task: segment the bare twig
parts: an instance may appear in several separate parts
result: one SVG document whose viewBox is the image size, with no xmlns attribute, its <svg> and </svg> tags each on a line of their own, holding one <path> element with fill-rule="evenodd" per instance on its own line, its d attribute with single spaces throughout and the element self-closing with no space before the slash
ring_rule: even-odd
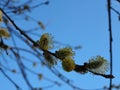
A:
<svg viewBox="0 0 120 90">
<path fill-rule="evenodd" d="M 17 90 L 22 90 L 10 77 L 6 74 L 2 68 L 0 68 L 0 70 L 5 77 L 15 86 Z"/>
<path fill-rule="evenodd" d="M 112 10 L 117 14 L 119 15 L 117 16 L 120 16 L 120 12 L 118 12 L 115 8 L 111 7 L 111 11 Z"/>
<path fill-rule="evenodd" d="M 30 90 L 33 90 L 33 88 L 28 79 L 26 73 L 24 69 L 25 68 L 24 65 L 21 60 L 19 54 L 15 52 L 15 51 L 11 49 L 12 53 L 13 52 L 17 59 L 16 61 L 21 71 L 23 77 L 25 81 L 30 88 Z"/>
<path fill-rule="evenodd" d="M 116 0 L 116 1 L 120 3 L 120 0 Z"/>
<path fill-rule="evenodd" d="M 113 67 L 113 63 L 112 50 L 112 44 L 113 40 L 112 35 L 112 27 L 111 14 L 111 0 L 107 0 L 108 8 L 108 21 L 109 35 L 109 44 L 110 48 L 109 46 L 110 59 L 110 75 L 112 75 Z M 110 78 L 109 90 L 112 90 L 112 79 Z"/>
</svg>

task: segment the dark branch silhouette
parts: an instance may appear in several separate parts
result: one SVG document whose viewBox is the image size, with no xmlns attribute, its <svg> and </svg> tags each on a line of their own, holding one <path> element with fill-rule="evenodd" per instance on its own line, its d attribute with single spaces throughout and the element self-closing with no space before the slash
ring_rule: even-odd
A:
<svg viewBox="0 0 120 90">
<path fill-rule="evenodd" d="M 113 54 L 112 49 L 112 44 L 113 40 L 112 33 L 112 26 L 111 13 L 111 0 L 107 0 L 108 6 L 108 23 L 109 37 L 109 44 L 110 48 L 109 46 L 110 59 L 110 75 L 112 75 L 113 71 L 113 56 L 112 52 Z M 110 81 L 109 90 L 112 90 L 112 79 L 110 77 Z"/>
</svg>

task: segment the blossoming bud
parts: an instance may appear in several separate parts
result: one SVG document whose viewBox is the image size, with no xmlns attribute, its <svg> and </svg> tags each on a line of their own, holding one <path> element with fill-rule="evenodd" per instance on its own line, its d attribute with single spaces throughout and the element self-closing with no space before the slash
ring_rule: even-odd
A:
<svg viewBox="0 0 120 90">
<path fill-rule="evenodd" d="M 72 71 L 73 69 L 74 71 L 75 66 L 75 64 L 74 60 L 68 57 L 68 58 L 63 59 L 62 64 L 63 69 L 68 72 Z"/>
<path fill-rule="evenodd" d="M 39 41 L 40 50 L 41 49 L 48 50 L 52 48 L 53 48 L 53 43 L 51 35 L 47 33 L 46 33 L 42 35 Z"/>
<path fill-rule="evenodd" d="M 108 70 L 108 65 L 109 65 L 107 61 L 107 60 L 100 56 L 96 56 L 98 57 L 92 58 L 90 59 L 88 65 L 87 63 L 86 67 L 94 72 L 98 73 L 103 74 Z"/>
<path fill-rule="evenodd" d="M 0 28 L 0 37 L 9 38 L 10 36 L 10 35 L 6 29 L 4 28 Z"/>
<path fill-rule="evenodd" d="M 51 55 L 50 55 L 47 51 L 43 53 L 45 59 L 48 65 L 51 66 L 55 65 L 57 63 L 53 56 Z"/>
<path fill-rule="evenodd" d="M 4 21 L 3 20 L 2 15 L 2 11 L 0 11 L 0 22 Z"/>
<path fill-rule="evenodd" d="M 55 53 L 58 58 L 62 60 L 68 57 L 72 57 L 75 53 L 71 50 L 73 49 L 69 47 L 65 47 L 65 48 L 60 49 L 57 51 Z"/>
</svg>

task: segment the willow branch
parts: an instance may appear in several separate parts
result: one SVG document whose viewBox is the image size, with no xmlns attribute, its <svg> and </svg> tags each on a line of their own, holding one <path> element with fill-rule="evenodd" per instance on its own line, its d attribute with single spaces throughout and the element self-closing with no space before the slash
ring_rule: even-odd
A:
<svg viewBox="0 0 120 90">
<path fill-rule="evenodd" d="M 5 16 L 6 16 L 16 29 L 17 30 L 26 38 L 32 43 L 34 43 L 32 44 L 36 47 L 39 47 L 39 44 L 37 43 L 25 33 L 15 24 L 13 20 L 11 20 L 11 18 L 2 10 L 1 10 Z M 57 55 L 49 51 L 47 51 L 48 53 L 56 57 L 57 58 L 59 57 L 55 56 Z M 44 52 L 46 52 L 46 50 L 42 49 L 40 49 Z M 80 67 L 77 69 L 82 69 Z M 0 9 L 1 9 L 1 8 L 0 7 Z M 77 65 L 76 64 L 76 66 L 77 66 Z M 76 72 L 76 69 L 75 70 Z M 101 74 L 101 76 L 102 76 L 102 75 Z"/>
<path fill-rule="evenodd" d="M 95 75 L 101 76 L 105 78 L 112 79 L 114 78 L 114 76 L 110 74 L 107 75 L 107 74 L 98 73 L 91 70 L 86 67 L 86 64 L 82 65 L 77 65 L 76 63 L 76 66 L 74 70 L 74 71 L 79 72 L 84 71 L 88 71 L 94 74 Z"/>
<path fill-rule="evenodd" d="M 35 46 L 39 47 L 39 44 L 37 43 L 30 37 L 22 30 L 18 27 L 10 17 L 6 14 L 2 8 L 0 8 L 0 9 L 3 13 L 13 25 L 20 34 L 22 35 L 28 40 Z M 65 79 L 67 78 L 65 77 L 61 74 L 60 75 L 60 71 L 59 73 L 56 69 L 50 69 L 54 74 L 60 78 L 65 82 L 71 86 L 76 89 L 79 89 L 76 87 L 72 84 L 71 84 L 69 79 Z M 81 70 L 81 67 L 85 69 L 87 69 L 87 68 L 83 66 L 85 65 L 77 65 L 79 66 L 76 65 L 75 71 L 78 72 L 79 70 L 80 68 Z M 93 72 L 89 70 L 88 71 L 96 75 L 100 75 L 101 76 L 106 77 L 109 75 L 105 75 Z M 49 51 L 47 51 L 49 53 L 54 56 L 58 58 L 59 57 L 55 56 L 57 55 Z M 46 50 L 41 49 L 44 53 L 45 51 Z M 81 90 L 83 89 L 78 88 Z M 22 75 L 25 76 L 27 75 Z M 110 78 L 109 76 L 108 78 Z M 23 67 L 22 66 L 22 68 L 23 68 Z M 22 70 L 21 69 L 21 71 L 22 71 Z"/>
</svg>

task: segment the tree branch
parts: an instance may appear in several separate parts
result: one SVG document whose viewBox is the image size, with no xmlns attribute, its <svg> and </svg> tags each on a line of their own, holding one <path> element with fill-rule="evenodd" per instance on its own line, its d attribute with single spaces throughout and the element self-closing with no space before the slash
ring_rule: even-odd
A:
<svg viewBox="0 0 120 90">
<path fill-rule="evenodd" d="M 111 13 L 111 0 L 107 0 L 108 8 L 108 22 L 109 36 L 109 46 L 110 60 L 110 75 L 112 75 L 113 67 L 113 58 L 112 55 L 113 57 L 112 52 L 112 44 L 113 40 L 112 35 L 112 26 Z M 110 77 L 109 90 L 112 90 L 112 79 Z"/>
<path fill-rule="evenodd" d="M 39 47 L 39 44 L 37 43 L 31 38 L 20 29 L 9 16 L 0 8 L 0 9 L 3 13 L 9 20 L 13 25 L 16 29 L 17 30 L 26 38 L 32 43 L 33 43 L 34 46 Z M 56 57 L 57 58 L 59 57 L 55 56 L 57 55 L 49 51 L 47 51 L 48 53 Z M 80 67 L 77 67 L 77 69 L 75 67 L 75 71 L 78 72 L 76 71 L 81 69 L 80 65 L 78 65 Z M 46 50 L 42 49 L 40 49 L 44 52 L 46 52 Z M 83 69 L 88 69 L 83 67 L 82 69 L 85 68 Z M 77 63 L 76 65 L 77 66 Z M 102 76 L 102 75 L 101 74 L 101 76 Z"/>
</svg>

